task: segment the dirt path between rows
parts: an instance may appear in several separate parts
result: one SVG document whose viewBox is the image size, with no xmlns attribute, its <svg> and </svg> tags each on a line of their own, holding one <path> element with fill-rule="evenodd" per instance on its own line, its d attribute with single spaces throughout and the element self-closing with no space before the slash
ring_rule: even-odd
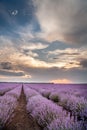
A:
<svg viewBox="0 0 87 130">
<path fill-rule="evenodd" d="M 17 107 L 14 112 L 14 117 L 12 118 L 10 123 L 8 122 L 5 126 L 4 130 L 42 130 L 38 124 L 36 122 L 31 116 L 31 115 L 28 114 L 26 110 L 26 104 L 27 104 L 25 95 L 24 94 L 23 87 L 22 90 L 21 95 L 19 99 L 19 103 Z"/>
</svg>

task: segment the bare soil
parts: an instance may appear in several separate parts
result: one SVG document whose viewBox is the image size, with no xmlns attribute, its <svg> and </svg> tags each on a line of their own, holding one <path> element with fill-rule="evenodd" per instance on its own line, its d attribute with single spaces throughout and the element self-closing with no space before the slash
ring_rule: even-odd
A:
<svg viewBox="0 0 87 130">
<path fill-rule="evenodd" d="M 26 104 L 27 104 L 25 95 L 24 94 L 23 88 L 22 87 L 21 97 L 20 95 L 18 106 L 16 108 L 14 112 L 14 115 L 9 123 L 9 120 L 5 125 L 4 130 L 42 130 L 42 128 L 40 128 L 40 127 L 37 123 L 33 118 L 32 116 L 27 113 L 26 108 Z"/>
</svg>

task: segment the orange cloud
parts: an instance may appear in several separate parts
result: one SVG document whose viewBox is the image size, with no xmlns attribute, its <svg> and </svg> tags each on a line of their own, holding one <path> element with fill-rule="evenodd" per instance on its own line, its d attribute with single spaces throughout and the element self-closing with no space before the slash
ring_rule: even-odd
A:
<svg viewBox="0 0 87 130">
<path fill-rule="evenodd" d="M 9 78 L 5 76 L 1 76 L 0 74 L 0 79 L 7 79 Z"/>
<path fill-rule="evenodd" d="M 55 83 L 64 84 L 72 83 L 73 82 L 67 79 L 55 79 L 57 80 L 52 80 L 51 83 Z"/>
</svg>

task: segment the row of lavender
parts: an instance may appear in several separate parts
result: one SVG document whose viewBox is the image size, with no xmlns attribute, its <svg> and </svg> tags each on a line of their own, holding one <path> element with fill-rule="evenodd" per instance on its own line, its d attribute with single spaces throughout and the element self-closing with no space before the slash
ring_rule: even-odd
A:
<svg viewBox="0 0 87 130">
<path fill-rule="evenodd" d="M 18 86 L 18 84 L 16 83 L 0 83 L 0 96 L 2 96 L 8 91 L 9 91 Z"/>
<path fill-rule="evenodd" d="M 84 94 L 84 97 L 82 96 L 81 91 L 83 92 L 84 91 L 82 90 L 87 91 L 87 86 L 85 86 L 85 89 L 83 85 L 82 88 L 80 84 L 79 89 L 75 84 L 75 86 L 73 85 L 72 87 L 70 86 L 71 87 L 67 86 L 62 86 L 62 88 L 60 84 L 60 86 L 52 84 L 50 84 L 50 87 L 48 83 L 47 85 L 41 84 L 30 84 L 30 87 L 34 89 L 44 96 L 45 97 L 55 102 L 59 105 L 60 105 L 65 109 L 71 113 L 71 115 L 72 115 L 76 118 L 78 118 L 78 120 L 87 120 L 87 99 L 86 99 Z"/>
<path fill-rule="evenodd" d="M 36 89 L 38 92 L 38 90 L 42 91 L 46 90 L 47 92 L 51 91 L 55 91 L 55 90 L 59 92 L 63 91 L 62 92 L 64 93 L 71 94 L 71 95 L 80 96 L 78 97 L 82 96 L 86 98 L 87 98 L 87 85 L 85 84 L 54 84 L 50 83 L 46 84 L 42 83 L 41 85 L 41 83 L 37 84 L 39 83 L 35 84 L 31 83 L 33 84 L 26 84 L 32 88 Z"/>
<path fill-rule="evenodd" d="M 62 110 L 62 107 L 61 107 L 50 100 L 49 100 L 41 95 L 44 95 L 41 93 L 43 89 L 44 89 L 45 92 L 48 92 L 43 88 L 43 84 L 42 86 L 40 86 L 36 84 L 37 85 L 33 84 L 35 85 L 29 84 L 25 84 L 24 87 L 24 92 L 26 96 L 27 102 L 27 110 L 37 121 L 41 127 L 43 127 L 44 130 L 86 130 L 87 128 L 87 127 L 83 120 L 81 121 L 73 120 L 73 118 L 70 120 L 69 116 L 66 115 L 65 111 Z M 51 92 L 53 92 L 52 89 L 53 89 L 52 87 Z"/>
<path fill-rule="evenodd" d="M 18 98 L 20 97 L 22 87 L 21 83 L 17 88 L 15 83 L 14 87 L 12 86 L 13 89 L 7 92 L 2 96 L 0 96 L 0 128 L 4 126 L 4 125 L 11 116 L 13 116 L 13 112 L 16 107 L 18 102 Z M 8 86 L 7 88 L 9 88 Z"/>
</svg>

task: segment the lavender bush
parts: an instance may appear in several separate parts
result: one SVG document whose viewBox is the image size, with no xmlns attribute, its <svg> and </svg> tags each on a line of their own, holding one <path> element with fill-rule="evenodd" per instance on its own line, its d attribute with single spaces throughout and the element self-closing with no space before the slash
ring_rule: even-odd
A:
<svg viewBox="0 0 87 130">
<path fill-rule="evenodd" d="M 87 128 L 87 99 L 85 94 L 87 91 L 87 86 L 85 85 L 53 85 L 52 83 L 52 86 L 46 84 L 30 84 L 30 87 L 35 90 L 41 94 L 34 97 L 32 97 L 28 100 L 27 109 L 32 115 L 35 119 L 37 119 L 38 123 L 40 124 L 45 128 L 49 130 L 86 130 Z M 57 117 L 57 113 L 52 119 L 50 116 L 46 116 L 50 112 L 49 108 L 52 108 L 53 103 L 51 101 L 49 106 L 48 99 L 52 100 L 54 103 L 55 101 L 58 106 L 56 107 L 59 107 L 59 105 L 64 109 L 63 114 L 65 110 L 65 113 L 69 113 L 68 114 L 69 120 L 67 120 L 67 114 L 66 115 L 66 117 L 64 114 L 61 116 Z M 46 101 L 44 97 L 48 98 Z M 42 99 L 41 95 L 42 95 L 44 99 Z M 61 127 L 58 127 L 58 123 L 59 124 L 60 124 L 59 126 Z M 57 122 L 59 122 L 55 124 L 55 121 Z M 53 115 L 55 115 L 54 113 Z M 50 121 L 49 119 L 50 117 Z M 60 121 L 61 123 L 59 123 Z M 55 127 L 56 125 L 57 127 Z M 55 109 L 54 110 L 55 112 Z M 52 116 L 52 113 L 51 114 Z M 60 118 L 61 117 L 63 118 Z M 45 127 L 46 126 L 48 127 Z"/>
<path fill-rule="evenodd" d="M 60 102 L 60 97 L 57 92 L 53 92 L 55 93 L 51 93 L 49 96 L 49 99 L 55 102 Z"/>
<path fill-rule="evenodd" d="M 45 130 L 86 130 L 84 126 L 83 127 L 83 122 L 72 122 L 71 120 L 67 120 L 66 118 L 62 120 L 56 119 L 57 120 L 53 120 L 53 122 L 50 122 L 52 123 L 43 129 Z"/>
<path fill-rule="evenodd" d="M 54 92 L 50 92 L 49 99 L 53 101 L 58 103 L 58 105 L 60 105 L 65 109 L 68 111 L 69 111 L 73 114 L 71 115 L 77 116 L 78 119 L 80 119 L 84 120 L 84 118 L 87 119 L 87 99 L 83 98 L 85 97 L 80 96 L 76 96 L 71 94 L 72 93 L 61 91 L 52 91 Z M 46 90 L 44 90 L 44 96 L 46 92 L 46 94 L 47 94 Z"/>
<path fill-rule="evenodd" d="M 16 83 L 12 84 L 14 83 L 0 83 L 0 94 L 1 96 L 5 94 L 7 92 L 13 89 L 19 85 Z"/>
<path fill-rule="evenodd" d="M 28 99 L 27 107 L 27 111 L 30 113 L 31 113 L 32 116 L 36 119 L 40 126 L 41 125 L 43 127 L 47 126 L 49 124 L 55 119 L 60 118 L 64 118 L 62 117 L 66 118 L 65 114 L 62 110 L 62 108 L 58 106 L 51 101 L 45 98 L 38 94 L 39 95 L 33 96 L 32 97 Z M 27 91 L 26 92 L 27 94 Z"/>
<path fill-rule="evenodd" d="M 24 87 L 24 92 L 26 96 L 27 101 L 30 97 L 35 96 L 39 94 L 38 92 L 32 89 L 25 85 L 24 85 L 23 89 Z"/>
<path fill-rule="evenodd" d="M 6 122 L 12 114 L 17 105 L 18 101 L 17 101 L 21 93 L 21 88 L 23 87 L 20 86 L 18 87 L 17 87 L 14 89 L 5 94 L 4 96 L 0 97 L 0 120 L 1 124 L 5 124 Z"/>
</svg>

